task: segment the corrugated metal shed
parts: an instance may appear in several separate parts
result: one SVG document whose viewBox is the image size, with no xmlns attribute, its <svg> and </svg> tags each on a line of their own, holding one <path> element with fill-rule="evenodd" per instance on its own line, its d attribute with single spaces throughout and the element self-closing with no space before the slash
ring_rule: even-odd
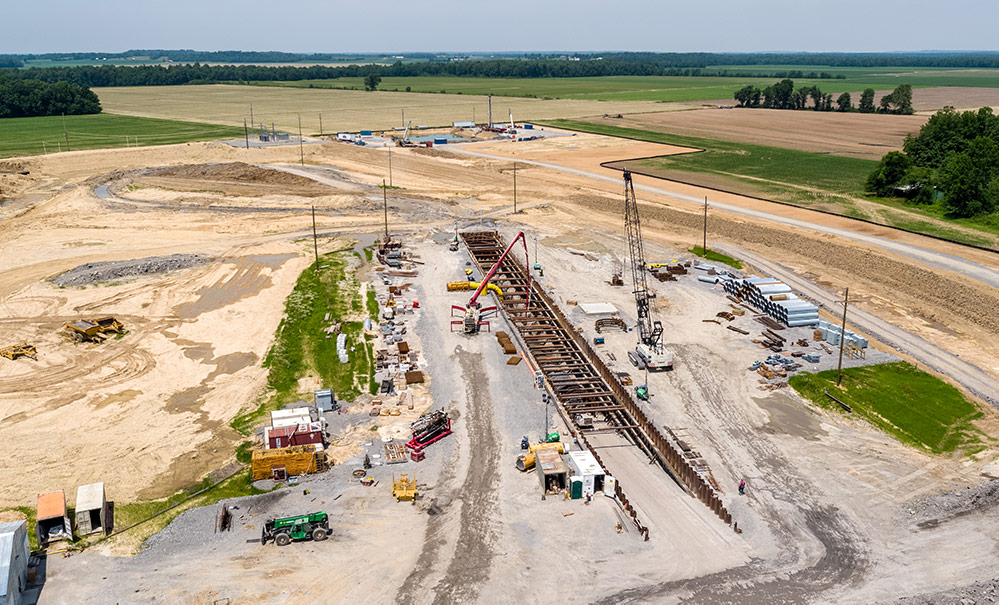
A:
<svg viewBox="0 0 999 605">
<path fill-rule="evenodd" d="M 107 532 L 107 505 L 104 482 L 79 486 L 77 490 L 75 513 L 77 532 L 80 536 L 103 531 Z"/>
<path fill-rule="evenodd" d="M 27 572 L 28 560 L 30 555 L 26 521 L 22 520 L 0 524 L 0 603 L 19 603 L 21 599 L 21 593 L 27 586 Z"/>
</svg>

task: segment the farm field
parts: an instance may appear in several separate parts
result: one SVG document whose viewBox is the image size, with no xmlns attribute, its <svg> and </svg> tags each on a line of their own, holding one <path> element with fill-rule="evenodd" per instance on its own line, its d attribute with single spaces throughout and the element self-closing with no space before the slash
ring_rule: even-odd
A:
<svg viewBox="0 0 999 605">
<path fill-rule="evenodd" d="M 626 115 L 621 118 L 595 118 L 590 121 L 602 124 L 677 134 L 702 138 L 776 147 L 865 159 L 878 160 L 887 152 L 900 149 L 907 133 L 917 133 L 926 120 L 925 116 L 901 116 L 874 114 L 753 109 L 718 110 L 707 109 L 699 111 L 669 112 Z"/>
<path fill-rule="evenodd" d="M 720 101 L 731 102 L 733 93 L 747 84 L 763 87 L 777 81 L 771 75 L 757 77 L 706 76 L 700 77 L 662 76 L 621 76 L 560 78 L 402 77 L 384 77 L 379 86 L 380 90 L 424 92 L 456 94 L 490 94 L 510 96 L 616 101 L 650 101 L 669 102 Z M 914 72 L 906 68 L 899 68 L 893 73 L 851 76 L 844 79 L 794 78 L 796 85 L 816 85 L 826 93 L 857 92 L 869 87 L 886 92 L 903 83 L 911 84 L 915 88 L 954 87 L 999 88 L 999 70 L 966 70 Z M 254 85 L 304 88 L 335 88 L 364 90 L 363 78 L 358 77 L 329 80 L 306 80 L 290 82 L 258 82 Z M 929 98 L 923 104 L 917 94 L 913 100 L 917 109 L 934 109 L 944 106 L 926 107 L 926 102 L 937 102 L 937 98 Z M 964 106 L 959 95 L 952 93 L 950 105 Z M 775 68 L 763 74 L 781 70 Z"/>
<path fill-rule="evenodd" d="M 95 88 L 105 111 L 109 113 L 157 118 L 176 119 L 239 126 L 241 136 L 243 121 L 250 117 L 251 105 L 255 121 L 270 126 L 273 122 L 277 129 L 297 133 L 300 115 L 303 134 L 320 133 L 320 112 L 324 132 L 390 129 L 403 124 L 403 113 L 414 125 L 449 126 L 455 121 L 486 120 L 487 100 L 485 96 L 425 94 L 421 95 L 381 91 L 318 90 L 226 85 L 195 85 L 188 86 Z M 509 109 L 517 121 L 592 116 L 611 112 L 635 113 L 666 110 L 663 105 L 646 101 L 608 103 L 603 101 L 493 98 L 493 121 L 507 121 Z"/>
<path fill-rule="evenodd" d="M 244 130 L 225 126 L 170 120 L 106 114 L 93 115 L 17 118 L 0 119 L 0 157 L 10 157 L 32 155 L 66 150 L 68 137 L 69 150 L 75 150 L 160 145 L 242 136 Z"/>
<path fill-rule="evenodd" d="M 931 210 L 916 210 L 889 200 L 869 199 L 863 193 L 864 182 L 877 163 L 871 160 L 774 147 L 701 138 L 650 130 L 629 128 L 601 123 L 602 119 L 591 121 L 565 120 L 548 121 L 548 125 L 586 132 L 703 149 L 705 153 L 675 154 L 659 157 L 622 158 L 609 164 L 617 168 L 627 167 L 634 172 L 698 186 L 812 208 L 969 244 L 999 249 L 999 226 L 991 215 L 973 221 L 949 219 Z"/>
</svg>

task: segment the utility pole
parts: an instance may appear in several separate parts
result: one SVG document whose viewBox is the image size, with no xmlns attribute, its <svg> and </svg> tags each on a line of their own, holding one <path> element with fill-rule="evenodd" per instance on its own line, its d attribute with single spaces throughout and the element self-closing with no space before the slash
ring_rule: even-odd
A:
<svg viewBox="0 0 999 605">
<path fill-rule="evenodd" d="M 317 232 L 316 227 L 315 208 L 313 204 L 311 209 L 312 213 L 312 224 L 314 240 L 315 262 L 315 270 L 317 274 L 319 269 L 318 260 L 318 255 Z"/>
<path fill-rule="evenodd" d="M 401 114 L 402 120 L 401 124 L 404 128 L 406 124 L 405 116 L 405 112 L 404 108 L 401 108 Z"/>
<path fill-rule="evenodd" d="M 66 124 L 65 118 L 65 114 L 62 114 L 63 119 L 64 131 L 64 135 L 67 148 L 67 151 L 70 151 L 70 146 L 68 136 L 68 130 Z"/>
<path fill-rule="evenodd" d="M 514 214 L 518 213 L 517 212 L 517 193 L 516 176 L 517 164 L 515 161 L 513 164 L 513 194 L 514 210 Z"/>
<path fill-rule="evenodd" d="M 47 154 L 47 151 L 45 141 L 42 142 L 43 148 L 43 154 Z"/>
<path fill-rule="evenodd" d="M 385 185 L 385 181 L 383 178 L 383 201 L 384 223 L 384 231 L 385 241 L 387 242 L 389 238 L 388 230 L 387 215 L 387 189 Z"/>
<path fill-rule="evenodd" d="M 393 186 L 393 182 L 392 159 L 392 147 L 388 147 L 388 157 L 389 179 L 389 186 Z"/>
<path fill-rule="evenodd" d="M 843 311 L 841 331 L 839 347 L 839 357 L 837 377 L 837 386 L 840 386 L 842 377 L 842 364 L 845 334 L 845 327 L 849 294 L 849 290 L 847 287 L 845 290 L 843 305 Z"/>
<path fill-rule="evenodd" d="M 302 136 L 301 117 L 298 113 L 298 121 L 300 141 L 300 154 L 301 164 L 304 168 L 304 144 Z"/>
<path fill-rule="evenodd" d="M 245 143 L 246 149 L 249 149 L 248 138 L 248 131 L 246 119 L 244 117 L 244 129 Z"/>
<path fill-rule="evenodd" d="M 250 124 L 252 125 L 254 124 L 253 115 L 253 110 L 252 103 L 250 103 Z"/>
<path fill-rule="evenodd" d="M 320 136 L 323 136 L 323 129 L 322 114 L 323 113 L 319 112 Z"/>
<path fill-rule="evenodd" d="M 703 235 L 702 246 L 702 250 L 705 258 L 707 258 L 706 235 L 707 218 L 708 206 L 708 201 L 707 196 L 705 196 L 704 207 Z"/>
</svg>

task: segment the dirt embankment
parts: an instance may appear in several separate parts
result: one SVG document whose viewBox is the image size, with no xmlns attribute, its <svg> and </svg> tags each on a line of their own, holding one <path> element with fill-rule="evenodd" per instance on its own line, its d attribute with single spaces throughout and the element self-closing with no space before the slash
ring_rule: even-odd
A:
<svg viewBox="0 0 999 605">
<path fill-rule="evenodd" d="M 257 197 L 270 194 L 296 195 L 306 197 L 315 197 L 337 193 L 335 189 L 306 177 L 278 170 L 256 166 L 242 162 L 212 164 L 181 165 L 152 169 L 135 179 L 136 185 L 183 191 L 219 191 L 225 194 Z"/>
<path fill-rule="evenodd" d="M 32 163 L 22 160 L 6 160 L 0 162 L 0 200 L 16 197 L 22 194 L 26 190 L 38 182 L 39 179 L 31 174 L 34 169 Z"/>
<path fill-rule="evenodd" d="M 837 243 L 831 236 L 823 237 L 713 216 L 708 222 L 712 238 L 720 236 L 734 241 L 766 247 L 778 255 L 794 254 L 824 267 L 833 267 L 854 277 L 858 283 L 878 284 L 881 290 L 891 294 L 890 302 L 925 320 L 943 325 L 964 322 L 992 334 L 999 334 L 999 292 L 986 286 L 926 269 L 911 263 L 904 262 L 863 247 Z M 691 230 L 701 230 L 703 218 L 698 215 L 644 202 L 641 212 L 644 225 L 669 233 L 679 227 Z M 595 212 L 604 212 L 614 206 L 601 196 L 575 196 L 574 202 Z"/>
</svg>

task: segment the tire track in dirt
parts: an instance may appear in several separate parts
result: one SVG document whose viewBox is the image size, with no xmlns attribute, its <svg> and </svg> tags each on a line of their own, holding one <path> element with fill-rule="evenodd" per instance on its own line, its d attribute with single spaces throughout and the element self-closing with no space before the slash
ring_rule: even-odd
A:
<svg viewBox="0 0 999 605">
<path fill-rule="evenodd" d="M 488 376 L 484 368 L 481 355 L 459 350 L 457 356 L 466 387 L 467 410 L 464 422 L 468 426 L 470 459 L 465 478 L 457 494 L 462 503 L 460 517 L 459 535 L 454 554 L 444 576 L 434 589 L 435 594 L 434 603 L 477 602 L 479 588 L 488 580 L 491 560 L 495 554 L 493 547 L 495 536 L 492 525 L 499 508 L 496 499 L 499 481 L 499 444 L 493 422 L 493 411 L 488 389 L 479 385 L 488 385 Z"/>
<path fill-rule="evenodd" d="M 811 600 L 825 591 L 861 582 L 869 566 L 862 540 L 847 518 L 833 507 L 823 506 L 812 484 L 795 471 L 792 463 L 767 436 L 751 429 L 752 423 L 727 402 L 726 394 L 710 370 L 710 353 L 699 346 L 673 346 L 684 364 L 676 370 L 692 375 L 683 379 L 672 375 L 670 382 L 682 401 L 688 402 L 684 410 L 698 426 L 714 428 L 703 431 L 712 447 L 726 461 L 748 460 L 765 479 L 766 494 L 750 495 L 751 504 L 773 533 L 783 552 L 779 561 L 755 560 L 745 566 L 692 579 L 668 582 L 626 590 L 604 598 L 600 602 L 613 603 L 655 600 L 671 596 L 693 603 L 730 603 L 734 601 L 780 603 L 797 603 Z M 822 548 L 817 557 L 814 548 L 808 549 L 806 535 L 810 535 Z M 796 510 L 797 514 L 788 515 L 788 507 Z M 697 385 L 695 390 L 686 385 Z"/>
<path fill-rule="evenodd" d="M 479 589 L 488 579 L 491 561 L 495 553 L 492 546 L 495 538 L 493 527 L 498 510 L 496 499 L 499 481 L 498 458 L 499 445 L 493 423 L 493 409 L 488 393 L 488 379 L 480 353 L 465 351 L 459 346 L 451 358 L 461 370 L 454 380 L 465 385 L 465 401 L 462 424 L 468 435 L 468 465 L 463 477 L 458 477 L 456 463 L 445 464 L 438 488 L 441 493 L 452 493 L 461 506 L 456 520 L 452 502 L 445 498 L 443 502 L 432 501 L 430 511 L 438 511 L 429 518 L 423 548 L 415 565 L 396 595 L 396 603 L 418 602 L 424 586 L 446 554 L 441 551 L 447 547 L 448 536 L 457 532 L 458 538 L 443 575 L 433 589 L 433 603 L 477 602 Z"/>
</svg>

